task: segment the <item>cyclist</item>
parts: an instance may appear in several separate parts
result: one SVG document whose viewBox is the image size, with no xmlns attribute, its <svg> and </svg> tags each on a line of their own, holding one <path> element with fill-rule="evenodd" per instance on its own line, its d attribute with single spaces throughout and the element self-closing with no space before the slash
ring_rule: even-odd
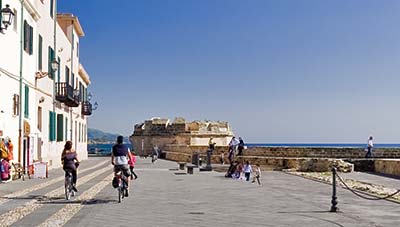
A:
<svg viewBox="0 0 400 227">
<path fill-rule="evenodd" d="M 72 149 L 72 143 L 71 141 L 67 141 L 62 152 L 61 159 L 62 164 L 65 172 L 65 176 L 67 176 L 68 172 L 71 172 L 72 176 L 72 182 L 73 184 L 72 189 L 76 192 L 78 191 L 76 187 L 77 177 L 77 168 L 79 165 L 79 161 L 77 157 L 77 153 Z"/>
<path fill-rule="evenodd" d="M 126 177 L 126 179 L 127 189 L 124 196 L 128 197 L 128 195 L 130 171 L 128 163 L 128 160 L 130 160 L 130 152 L 128 147 L 124 144 L 123 143 L 123 136 L 118 136 L 117 139 L 117 143 L 112 147 L 111 160 L 113 166 L 114 164 L 114 173 L 120 172 L 121 170 Z"/>
</svg>

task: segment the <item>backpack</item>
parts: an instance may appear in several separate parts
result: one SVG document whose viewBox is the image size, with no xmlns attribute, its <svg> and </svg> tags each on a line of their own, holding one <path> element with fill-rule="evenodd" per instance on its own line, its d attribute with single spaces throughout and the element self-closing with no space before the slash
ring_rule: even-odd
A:
<svg viewBox="0 0 400 227">
<path fill-rule="evenodd" d="M 0 168 L 4 171 L 1 171 L 1 180 L 9 180 L 10 178 L 10 170 L 11 166 L 9 165 L 8 161 L 7 161 L 3 159 L 1 162 L 1 164 L 3 168 Z"/>
<path fill-rule="evenodd" d="M 3 143 L 0 143 L 0 158 L 7 159 L 8 157 L 8 153 L 7 149 Z"/>
</svg>

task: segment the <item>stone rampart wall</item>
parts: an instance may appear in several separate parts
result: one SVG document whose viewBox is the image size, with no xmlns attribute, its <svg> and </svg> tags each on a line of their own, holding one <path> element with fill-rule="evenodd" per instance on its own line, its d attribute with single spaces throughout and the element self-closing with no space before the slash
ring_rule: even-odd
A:
<svg viewBox="0 0 400 227">
<path fill-rule="evenodd" d="M 375 170 L 375 172 L 385 174 L 400 176 L 400 160 L 393 160 L 384 159 L 380 160 L 375 160 L 375 166 L 374 164 Z"/>
<path fill-rule="evenodd" d="M 300 158 L 304 157 L 313 158 L 364 158 L 366 153 L 363 148 L 320 148 L 312 147 L 314 148 L 296 147 L 251 147 L 244 150 L 244 155 L 247 156 L 278 157 L 287 157 Z M 169 151 L 187 153 L 199 152 L 201 154 L 206 154 L 207 146 L 169 145 L 165 146 L 165 150 Z M 380 148 L 373 151 L 374 158 L 400 158 L 400 148 Z M 228 150 L 228 146 L 217 146 L 214 152 L 215 155 L 220 155 L 223 151 L 227 157 Z"/>
</svg>

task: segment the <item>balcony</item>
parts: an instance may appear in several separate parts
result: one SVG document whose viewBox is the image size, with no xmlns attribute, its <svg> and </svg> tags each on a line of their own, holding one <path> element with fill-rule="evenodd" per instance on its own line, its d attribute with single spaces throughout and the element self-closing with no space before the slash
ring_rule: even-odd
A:
<svg viewBox="0 0 400 227">
<path fill-rule="evenodd" d="M 78 93 L 77 95 L 76 92 L 71 85 L 68 84 L 64 82 L 58 82 L 60 83 L 56 83 L 56 100 L 61 102 L 70 107 L 77 107 L 79 106 L 79 102 L 80 98 Z"/>
<path fill-rule="evenodd" d="M 81 114 L 83 115 L 90 116 L 92 113 L 92 105 L 89 101 L 85 101 L 83 102 L 82 103 L 82 107 Z"/>
</svg>

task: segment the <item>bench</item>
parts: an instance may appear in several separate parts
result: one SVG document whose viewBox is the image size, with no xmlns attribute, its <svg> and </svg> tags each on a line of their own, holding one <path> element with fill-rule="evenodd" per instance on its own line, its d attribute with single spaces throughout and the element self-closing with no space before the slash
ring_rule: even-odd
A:
<svg viewBox="0 0 400 227">
<path fill-rule="evenodd" d="M 178 162 L 179 166 L 179 168 L 180 170 L 184 170 L 186 165 L 186 162 Z"/>
<path fill-rule="evenodd" d="M 189 174 L 193 174 L 193 170 L 195 166 L 196 167 L 195 165 L 189 164 L 185 167 L 187 167 L 187 173 Z"/>
</svg>

